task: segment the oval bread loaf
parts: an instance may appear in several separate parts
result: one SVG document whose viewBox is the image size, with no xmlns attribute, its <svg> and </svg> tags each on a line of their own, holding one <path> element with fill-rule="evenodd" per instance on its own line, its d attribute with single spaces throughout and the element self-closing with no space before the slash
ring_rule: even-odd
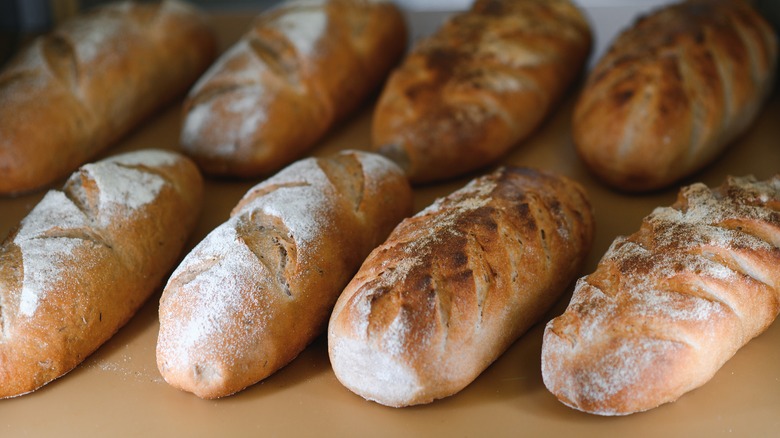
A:
<svg viewBox="0 0 780 438">
<path fill-rule="evenodd" d="M 324 159 L 310 158 L 296 162 L 249 191 L 234 209 L 230 219 L 215 229 L 189 254 L 175 271 L 164 290 L 160 305 L 160 330 L 157 348 L 158 369 L 168 383 L 203 398 L 215 398 L 230 395 L 265 378 L 294 359 L 324 328 L 336 299 L 367 254 L 386 237 L 397 223 L 412 212 L 411 189 L 401 170 L 390 161 L 376 154 L 349 151 Z"/>
<path fill-rule="evenodd" d="M 391 75 L 376 106 L 372 125 L 373 149 L 397 161 L 414 183 L 432 182 L 459 176 L 492 163 L 533 132 L 551 112 L 573 80 L 580 74 L 590 50 L 591 38 L 589 25 L 581 11 L 568 0 L 477 0 L 469 11 L 454 16 L 429 38 L 420 41 L 404 61 Z"/>
<path fill-rule="evenodd" d="M 257 17 L 250 30 L 212 66 L 191 91 L 184 105 L 185 118 L 181 134 L 182 149 L 195 159 L 204 171 L 211 174 L 244 177 L 253 177 L 274 172 L 298 158 L 311 148 L 338 122 L 357 109 L 382 82 L 391 68 L 400 58 L 406 46 L 406 27 L 400 10 L 389 0 L 297 0 L 284 2 Z"/>
<path fill-rule="evenodd" d="M 682 189 L 676 203 L 670 207 L 657 209 L 645 219 L 637 233 L 616 239 L 593 273 L 579 280 L 566 313 L 548 323 L 543 339 L 542 370 L 545 385 L 563 403 L 579 410 L 602 415 L 623 415 L 646 410 L 671 401 L 707 382 L 736 351 L 767 328 L 780 312 L 780 201 L 780 179 L 780 175 L 765 181 L 757 181 L 752 177 L 730 178 L 719 188 L 712 190 L 699 183 Z"/>
<path fill-rule="evenodd" d="M 124 135 L 143 119 L 186 90 L 207 67 L 215 56 L 216 39 L 204 15 L 185 3 L 175 0 L 164 0 L 156 3 L 123 1 L 103 6 L 63 24 L 52 32 L 35 40 L 8 63 L 0 76 L 0 195 L 19 193 L 42 187 L 64 177 Z"/>
<path fill-rule="evenodd" d="M 0 246 L 0 397 L 12 397 L 32 391 L 73 369 L 124 325 L 151 294 L 162 285 L 164 276 L 172 269 L 196 223 L 201 204 L 203 182 L 195 164 L 179 154 L 155 150 L 147 150 L 117 156 L 83 166 L 69 178 L 61 191 L 50 190 Z"/>
<path fill-rule="evenodd" d="M 346 387 L 363 397 L 385 405 L 397 407 L 426 403 L 454 394 L 469 384 L 547 311 L 574 278 L 590 248 L 594 227 L 591 209 L 583 189 L 571 180 L 527 169 L 501 168 L 492 174 L 476 179 L 464 188 L 438 201 L 412 218 L 403 221 L 383 244 L 371 253 L 339 299 L 332 314 L 328 331 L 329 354 L 336 376 Z"/>
<path fill-rule="evenodd" d="M 616 38 L 609 50 L 593 69 L 575 106 L 572 130 L 578 154 L 591 170 L 606 183 L 618 189 L 628 191 L 646 191 L 666 187 L 695 172 L 711 162 L 753 122 L 772 88 L 777 64 L 777 38 L 771 27 L 745 0 L 692 0 L 668 6 L 640 19 Z"/>
</svg>

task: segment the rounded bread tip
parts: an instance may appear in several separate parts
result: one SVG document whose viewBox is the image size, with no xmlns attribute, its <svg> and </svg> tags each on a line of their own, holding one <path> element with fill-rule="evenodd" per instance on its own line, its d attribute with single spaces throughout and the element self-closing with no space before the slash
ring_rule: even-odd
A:
<svg viewBox="0 0 780 438">
<path fill-rule="evenodd" d="M 403 147 L 395 143 L 380 146 L 377 150 L 379 154 L 392 161 L 402 169 L 405 174 L 409 175 L 411 168 L 411 161 L 409 156 Z"/>
<path fill-rule="evenodd" d="M 372 347 L 366 343 L 359 340 L 335 337 L 329 337 L 330 358 L 334 372 L 338 380 L 351 391 L 367 400 L 386 406 L 396 408 L 404 407 L 431 402 L 432 398 L 426 394 L 426 388 L 422 383 L 419 376 L 413 368 L 384 351 Z"/>
</svg>

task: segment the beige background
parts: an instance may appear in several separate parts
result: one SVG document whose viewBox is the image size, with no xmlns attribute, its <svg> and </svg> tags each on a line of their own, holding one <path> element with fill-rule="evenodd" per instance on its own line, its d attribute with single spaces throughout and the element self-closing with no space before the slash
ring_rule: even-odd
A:
<svg viewBox="0 0 780 438">
<path fill-rule="evenodd" d="M 393 409 L 365 401 L 342 387 L 329 367 L 324 339 L 320 338 L 287 367 L 259 384 L 225 400 L 205 401 L 167 386 L 156 370 L 154 353 L 158 323 L 156 314 L 159 291 L 125 328 L 74 371 L 34 393 L 0 402 L 0 436 L 162 436 L 268 435 L 321 436 L 564 436 L 599 437 L 611 434 L 636 437 L 679 436 L 776 436 L 780 427 L 780 324 L 776 324 L 737 353 L 710 382 L 675 402 L 645 413 L 616 418 L 604 418 L 576 412 L 560 404 L 543 386 L 540 373 L 541 323 L 525 335 L 471 385 L 455 396 L 421 407 Z M 676 189 L 640 196 L 627 196 L 610 191 L 591 178 L 574 154 L 569 132 L 572 103 L 571 96 L 536 134 L 503 159 L 506 163 L 542 167 L 574 177 L 587 188 L 597 215 L 597 240 L 582 274 L 589 273 L 615 236 L 634 232 L 642 218 L 658 205 L 669 205 L 676 196 Z M 713 165 L 689 180 L 719 185 L 727 174 L 752 174 L 766 179 L 780 170 L 780 98 L 776 93 L 755 125 Z M 150 147 L 176 148 L 180 117 L 178 103 L 162 112 L 105 154 Z M 206 208 L 190 247 L 224 219 L 243 193 L 256 182 L 207 181 Z M 371 105 L 367 105 L 362 112 L 330 134 L 312 153 L 320 156 L 344 148 L 367 148 L 369 138 Z M 0 236 L 5 236 L 36 204 L 43 192 L 17 198 L 0 198 Z M 469 177 L 415 190 L 417 210 L 466 183 Z M 250 20 L 247 16 L 215 15 L 224 46 L 236 39 Z M 411 18 L 419 30 L 434 27 L 441 17 L 435 14 L 419 14 Z M 569 288 L 544 321 L 563 311 L 571 292 Z M 593 16 L 596 27 L 606 17 Z"/>
</svg>

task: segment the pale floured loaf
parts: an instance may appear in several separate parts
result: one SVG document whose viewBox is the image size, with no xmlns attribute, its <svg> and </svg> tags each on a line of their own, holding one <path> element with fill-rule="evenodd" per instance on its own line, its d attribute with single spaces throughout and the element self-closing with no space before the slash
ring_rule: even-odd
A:
<svg viewBox="0 0 780 438">
<path fill-rule="evenodd" d="M 543 338 L 542 369 L 545 386 L 565 404 L 586 412 L 604 415 L 622 415 L 646 410 L 677 399 L 685 393 L 707 382 L 737 350 L 768 327 L 780 311 L 780 174 L 764 182 L 751 177 L 730 178 L 719 188 L 711 189 L 699 183 L 682 189 L 676 203 L 670 207 L 658 208 L 644 220 L 638 232 L 616 239 L 594 272 L 579 281 L 566 312 L 548 324 Z"/>
<path fill-rule="evenodd" d="M 147 150 L 115 156 L 99 162 L 85 165 L 70 177 L 62 190 L 50 190 L 0 246 L 0 397 L 12 397 L 32 391 L 73 369 L 124 325 L 147 298 L 163 284 L 164 277 L 172 269 L 197 221 L 200 209 L 203 187 L 202 179 L 194 163 L 179 154 L 157 150 Z"/>
<path fill-rule="evenodd" d="M 163 0 L 156 2 L 119 1 L 100 6 L 61 24 L 50 32 L 34 40 L 5 65 L 0 75 L 0 195 L 24 192 L 45 186 L 65 177 L 125 135 L 147 117 L 178 96 L 183 95 L 216 56 L 216 37 L 205 14 L 185 2 L 177 0 Z"/>
<path fill-rule="evenodd" d="M 328 342 L 331 363 L 338 379 L 349 389 L 365 398 L 389 406 L 399 407 L 425 403 L 454 394 L 464 388 L 497 358 L 551 306 L 575 278 L 590 247 L 594 229 L 592 213 L 585 193 L 578 184 L 566 178 L 527 169 L 504 167 L 489 175 L 479 178 L 400 224 L 383 244 L 371 253 L 338 300 L 330 320 Z"/>
<path fill-rule="evenodd" d="M 181 144 L 184 151 L 195 159 L 204 171 L 211 174 L 244 177 L 254 177 L 273 173 L 302 156 L 339 122 L 355 110 L 378 88 L 391 68 L 401 56 L 406 46 L 406 27 L 400 10 L 389 0 L 289 0 L 281 3 L 258 16 L 246 34 L 222 56 L 197 83 L 184 103 L 184 121 L 181 133 Z"/>
<path fill-rule="evenodd" d="M 399 221 L 411 213 L 411 189 L 401 170 L 390 161 L 375 154 L 347 150 L 328 158 L 309 158 L 294 163 L 249 191 L 234 209 L 229 220 L 219 226 L 195 247 L 173 274 L 164 290 L 160 305 L 160 329 L 157 347 L 157 366 L 167 383 L 203 398 L 215 398 L 232 394 L 265 378 L 295 358 L 324 328 L 336 299 L 367 254 L 386 237 Z"/>
</svg>

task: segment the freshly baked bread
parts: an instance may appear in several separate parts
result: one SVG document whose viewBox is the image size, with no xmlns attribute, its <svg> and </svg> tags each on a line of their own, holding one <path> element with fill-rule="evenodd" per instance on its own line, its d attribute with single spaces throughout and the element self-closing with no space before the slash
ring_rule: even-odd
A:
<svg viewBox="0 0 780 438">
<path fill-rule="evenodd" d="M 455 15 L 430 37 L 419 42 L 400 67 L 392 73 L 375 109 L 372 131 L 374 149 L 398 162 L 413 182 L 420 183 L 443 180 L 464 174 L 494 162 L 537 128 L 559 101 L 570 83 L 579 75 L 590 50 L 591 38 L 589 25 L 580 10 L 569 0 L 477 0 L 469 11 Z"/>
<path fill-rule="evenodd" d="M 646 191 L 666 187 L 693 173 L 712 161 L 752 123 L 771 90 L 777 63 L 777 37 L 768 24 L 744 0 L 691 0 L 662 8 L 640 19 L 616 39 L 609 50 L 592 71 L 575 107 L 573 119 L 573 135 L 578 154 L 591 170 L 606 183 L 623 191 Z"/>
<path fill-rule="evenodd" d="M 594 227 L 590 206 L 582 188 L 568 179 L 532 170 L 504 167 L 491 174 L 480 178 L 401 223 L 384 244 L 373 251 L 338 300 L 330 320 L 328 339 L 330 359 L 337 378 L 348 388 L 364 398 L 389 406 L 399 407 L 425 403 L 457 393 L 471 382 L 547 311 L 575 277 L 591 245 Z"/>
<path fill-rule="evenodd" d="M 780 310 L 780 180 L 780 175 L 759 183 L 752 177 L 730 178 L 719 188 L 712 190 L 699 183 L 682 189 L 676 203 L 670 207 L 657 209 L 644 220 L 639 231 L 625 238 L 617 238 L 593 273 L 579 281 L 566 313 L 548 323 L 544 334 L 542 353 L 542 373 L 546 387 L 566 405 L 587 412 L 604 415 L 622 415 L 646 410 L 671 401 L 707 382 L 737 350 L 768 327 Z"/>
<path fill-rule="evenodd" d="M 8 63 L 0 76 L 0 194 L 13 194 L 33 190 L 63 178 L 132 129 L 144 118 L 186 90 L 207 67 L 215 55 L 215 37 L 203 15 L 185 3 L 174 0 L 164 0 L 156 3 L 120 2 L 106 5 L 62 25 L 50 33 L 35 40 Z"/>
<path fill-rule="evenodd" d="M 181 134 L 182 149 L 194 158 L 206 173 L 226 176 L 253 177 L 274 172 L 302 156 L 336 124 L 356 109 L 382 82 L 391 68 L 398 62 L 406 46 L 406 29 L 402 14 L 390 0 L 296 0 L 284 2 L 259 16 L 246 34 L 218 60 L 193 88 L 184 104 L 185 119 Z"/>
<path fill-rule="evenodd" d="M 170 272 L 196 223 L 202 198 L 203 182 L 195 164 L 179 154 L 155 150 L 147 150 L 117 156 L 82 167 L 69 178 L 61 191 L 49 191 L 0 247 L 0 398 L 16 396 L 32 391 L 73 369 L 124 325 L 141 305 L 162 283 L 164 276 Z"/>
<path fill-rule="evenodd" d="M 296 162 L 249 191 L 234 209 L 230 219 L 215 229 L 190 253 L 176 270 L 164 290 L 160 305 L 160 330 L 157 348 L 158 369 L 169 384 L 204 398 L 215 398 L 230 395 L 265 378 L 295 358 L 324 328 L 336 299 L 367 254 L 386 237 L 398 222 L 412 212 L 411 189 L 401 170 L 390 161 L 376 154 L 348 151 L 326 159 L 310 158 Z"/>
</svg>

